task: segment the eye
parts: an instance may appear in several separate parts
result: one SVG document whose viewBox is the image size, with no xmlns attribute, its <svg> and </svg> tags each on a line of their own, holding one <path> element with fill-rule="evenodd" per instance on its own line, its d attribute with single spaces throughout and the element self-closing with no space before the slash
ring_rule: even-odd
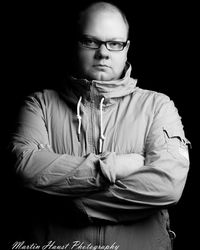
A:
<svg viewBox="0 0 200 250">
<path fill-rule="evenodd" d="M 115 49 L 118 50 L 123 48 L 123 42 L 115 41 L 111 41 L 109 42 L 108 43 L 108 44 L 111 49 Z"/>
<path fill-rule="evenodd" d="M 85 46 L 91 47 L 95 47 L 96 45 L 96 41 L 92 39 L 88 38 L 85 38 L 81 40 L 81 44 Z"/>
</svg>

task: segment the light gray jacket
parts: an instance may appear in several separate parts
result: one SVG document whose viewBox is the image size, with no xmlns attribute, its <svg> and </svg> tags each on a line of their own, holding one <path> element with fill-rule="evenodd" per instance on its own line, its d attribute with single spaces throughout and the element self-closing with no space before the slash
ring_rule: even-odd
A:
<svg viewBox="0 0 200 250">
<path fill-rule="evenodd" d="M 22 177 L 24 184 L 30 188 L 55 196 L 61 196 L 73 202 L 80 212 L 86 214 L 91 223 L 97 219 L 116 224 L 114 228 L 121 227 L 123 232 L 104 225 L 104 237 L 111 235 L 123 250 L 128 249 L 146 249 L 145 247 L 133 248 L 134 232 L 139 235 L 136 221 L 151 220 L 155 221 L 159 217 L 163 225 L 162 209 L 176 203 L 181 197 L 185 184 L 189 167 L 189 161 L 187 145 L 188 141 L 185 137 L 180 117 L 172 101 L 166 95 L 152 91 L 141 89 L 136 86 L 137 81 L 130 77 L 131 69 L 130 64 L 124 78 L 116 81 L 105 82 L 71 78 L 62 92 L 51 90 L 35 93 L 28 97 L 21 111 L 16 132 L 12 142 L 12 151 L 16 158 L 16 172 Z M 130 153 L 136 153 L 144 156 L 145 160 L 142 167 L 133 170 L 132 174 L 122 179 L 116 179 L 115 165 L 126 160 Z M 153 243 L 147 249 L 158 249 L 155 244 L 159 244 L 155 233 Z M 132 233 L 128 241 L 119 242 L 128 231 Z M 144 241 L 146 229 L 140 233 L 142 239 L 140 243 Z M 102 232 L 98 231 L 101 239 L 99 244 L 105 244 L 105 240 L 102 240 Z M 149 226 L 153 231 L 153 221 Z M 107 243 L 112 244 L 107 238 Z M 94 239 L 90 238 L 94 245 Z M 125 227 L 124 223 L 129 223 Z"/>
</svg>

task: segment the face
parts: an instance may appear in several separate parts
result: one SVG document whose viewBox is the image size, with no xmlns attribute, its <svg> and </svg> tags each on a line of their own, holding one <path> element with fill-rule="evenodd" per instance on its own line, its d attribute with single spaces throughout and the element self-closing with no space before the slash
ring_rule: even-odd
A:
<svg viewBox="0 0 200 250">
<path fill-rule="evenodd" d="M 108 81 L 120 78 L 124 69 L 127 59 L 127 54 L 129 45 L 129 41 L 125 48 L 121 51 L 109 51 L 103 43 L 98 49 L 93 49 L 84 47 L 79 45 L 78 48 L 77 60 L 79 71 L 80 77 L 85 78 L 91 80 L 97 80 Z M 95 12 L 87 14 L 82 21 L 81 30 L 81 35 L 93 38 L 102 41 L 116 41 L 127 42 L 127 27 L 121 15 L 117 12 L 103 12 Z"/>
</svg>

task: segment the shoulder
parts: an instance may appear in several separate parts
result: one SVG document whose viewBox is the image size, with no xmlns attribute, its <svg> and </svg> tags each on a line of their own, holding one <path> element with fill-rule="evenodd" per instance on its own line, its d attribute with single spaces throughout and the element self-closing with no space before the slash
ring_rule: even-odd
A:
<svg viewBox="0 0 200 250">
<path fill-rule="evenodd" d="M 170 99 L 171 98 L 167 95 L 163 93 L 152 90 L 144 89 L 137 87 L 135 91 L 135 93 L 143 98 L 148 100 L 157 101 L 169 101 Z"/>
<path fill-rule="evenodd" d="M 56 91 L 52 89 L 43 89 L 43 90 L 35 92 L 31 94 L 30 93 L 30 97 L 31 97 L 35 98 L 39 100 L 43 100 L 47 99 L 56 98 L 58 95 L 57 91 Z"/>
<path fill-rule="evenodd" d="M 133 94 L 132 98 L 133 104 L 134 102 L 137 107 L 137 109 L 146 114 L 148 114 L 155 119 L 163 120 L 175 118 L 179 117 L 178 111 L 173 100 L 167 95 L 163 93 L 151 90 L 137 88 Z"/>
<path fill-rule="evenodd" d="M 158 109 L 164 105 L 169 103 L 173 103 L 173 102 L 169 96 L 163 93 L 151 90 L 145 89 L 144 89 L 137 87 L 135 91 L 133 93 L 132 98 L 137 100 L 139 104 L 140 102 L 142 106 L 143 105 L 147 105 L 151 107 L 151 109 Z"/>
<path fill-rule="evenodd" d="M 140 95 L 143 100 L 143 104 L 141 105 L 145 106 L 149 113 L 153 117 L 155 122 L 157 122 L 157 124 L 167 124 L 171 122 L 172 123 L 175 121 L 179 123 L 180 123 L 181 118 L 173 100 L 167 95 L 163 93 L 155 91 L 142 89 L 138 89 L 138 95 Z"/>
<path fill-rule="evenodd" d="M 43 112 L 43 111 L 52 109 L 53 106 L 58 106 L 54 104 L 57 103 L 58 103 L 59 97 L 59 95 L 57 91 L 50 89 L 44 89 L 44 90 L 33 92 L 26 96 L 23 102 L 25 103 L 23 105 L 22 103 L 22 108 L 26 108 L 24 109 L 27 110 L 37 112 Z"/>
<path fill-rule="evenodd" d="M 48 104 L 53 102 L 59 98 L 59 96 L 58 92 L 52 89 L 45 89 L 40 91 L 39 91 L 31 93 L 31 94 L 27 96 L 26 100 L 29 101 L 36 102 L 37 104 L 37 102 L 41 104 Z"/>
</svg>

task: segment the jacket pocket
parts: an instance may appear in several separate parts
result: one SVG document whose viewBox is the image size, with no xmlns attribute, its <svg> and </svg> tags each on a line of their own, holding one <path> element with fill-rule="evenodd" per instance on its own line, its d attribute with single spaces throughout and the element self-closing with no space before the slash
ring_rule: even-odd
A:
<svg viewBox="0 0 200 250">
<path fill-rule="evenodd" d="M 176 129 L 169 127 L 165 126 L 167 127 L 163 127 L 163 131 L 167 150 L 173 157 L 178 158 L 183 157 L 189 161 L 188 145 L 189 146 L 191 146 L 191 144 L 188 139 L 186 139 L 184 134 L 183 131 L 184 130 L 178 129 L 176 127 Z"/>
</svg>

